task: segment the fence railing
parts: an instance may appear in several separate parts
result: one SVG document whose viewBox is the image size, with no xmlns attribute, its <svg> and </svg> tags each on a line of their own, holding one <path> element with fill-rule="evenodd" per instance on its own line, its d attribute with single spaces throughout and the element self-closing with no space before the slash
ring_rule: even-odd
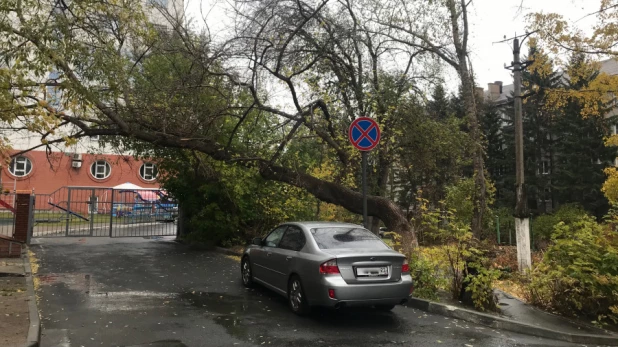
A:
<svg viewBox="0 0 618 347">
<path fill-rule="evenodd" d="M 34 226 L 33 231 L 33 237 L 90 236 L 126 237 L 137 236 L 157 236 L 176 235 L 176 221 L 178 210 L 177 204 L 167 198 L 162 190 L 116 190 L 109 188 L 79 187 L 67 187 L 50 194 L 36 195 L 33 213 Z"/>
<path fill-rule="evenodd" d="M 514 246 L 517 244 L 516 237 L 514 217 L 510 217 L 506 218 L 495 215 L 495 219 L 496 239 L 498 245 L 505 245 Z M 530 243 L 532 248 L 535 249 L 533 223 L 534 218 L 530 218 L 529 222 L 530 230 Z"/>
</svg>

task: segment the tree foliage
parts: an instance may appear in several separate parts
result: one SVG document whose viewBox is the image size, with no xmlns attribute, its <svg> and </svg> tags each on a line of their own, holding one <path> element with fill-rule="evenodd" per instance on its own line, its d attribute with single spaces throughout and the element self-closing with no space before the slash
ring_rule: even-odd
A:
<svg viewBox="0 0 618 347">
<path fill-rule="evenodd" d="M 536 214 L 550 212 L 563 204 L 577 203 L 599 218 L 607 212 L 608 204 L 600 192 L 604 179 L 603 169 L 614 162 L 615 150 L 604 146 L 613 120 L 611 110 L 612 104 L 598 86 L 606 81 L 617 82 L 616 77 L 600 72 L 598 64 L 579 53 L 572 54 L 569 64 L 561 72 L 534 38 L 530 43 L 529 60 L 534 62 L 523 74 L 523 87 L 524 103 L 523 107 L 525 171 L 528 195 L 528 204 Z M 513 109 L 509 102 L 503 108 L 505 126 L 498 131 L 495 124 L 501 121 L 491 118 L 487 127 L 488 139 L 503 146 L 489 152 L 494 177 L 497 183 L 498 201 L 501 206 L 512 207 L 514 174 L 512 156 L 514 152 L 513 123 Z"/>
<path fill-rule="evenodd" d="M 377 150 L 371 153 L 369 214 L 415 242 L 415 235 L 406 213 L 393 201 L 385 197 L 393 166 L 399 165 L 408 154 L 396 150 L 403 136 L 401 128 L 411 111 L 410 104 L 423 103 L 422 90 L 438 79 L 441 63 L 455 69 L 460 78 L 476 177 L 475 208 L 472 229 L 476 232 L 485 204 L 484 168 L 471 75 L 468 64 L 468 2 L 451 0 L 431 3 L 363 1 L 359 2 L 241 1 L 232 3 L 233 25 L 226 40 L 213 43 L 208 35 L 189 30 L 182 17 L 153 4 L 144 8 L 139 0 L 105 1 L 78 0 L 69 2 L 20 0 L 0 9 L 0 50 L 5 58 L 0 69 L 0 106 L 5 123 L 41 134 L 41 147 L 74 143 L 82 136 L 102 135 L 111 144 L 137 151 L 171 148 L 188 157 L 218 161 L 225 169 L 209 163 L 220 181 L 236 166 L 260 175 L 261 179 L 290 185 L 308 193 L 324 203 L 339 205 L 356 214 L 362 211 L 361 195 L 358 191 L 360 154 L 348 143 L 346 133 L 350 122 L 360 115 L 376 118 L 385 134 Z M 206 198 L 223 195 L 231 188 L 207 187 L 199 193 Z M 165 28 L 149 23 L 147 12 L 170 22 Z M 221 206 L 210 206 L 210 213 L 224 219 Z M 462 142 L 459 132 L 450 143 Z M 224 203 L 225 209 L 234 207 L 234 203 Z M 445 146 L 435 148 L 441 153 Z"/>
</svg>

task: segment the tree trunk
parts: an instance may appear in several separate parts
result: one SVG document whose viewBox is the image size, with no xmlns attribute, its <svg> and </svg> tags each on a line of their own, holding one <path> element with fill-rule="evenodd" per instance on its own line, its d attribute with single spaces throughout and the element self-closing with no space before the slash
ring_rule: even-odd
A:
<svg viewBox="0 0 618 347">
<path fill-rule="evenodd" d="M 483 222 L 486 206 L 486 187 L 484 161 L 484 151 L 481 139 L 479 123 L 478 119 L 474 86 L 464 58 L 460 71 L 460 77 L 462 81 L 464 105 L 471 136 L 474 148 L 473 157 L 474 180 L 475 184 L 473 218 L 472 216 L 471 227 L 474 237 L 480 238 L 483 227 Z"/>
<path fill-rule="evenodd" d="M 322 180 L 308 174 L 273 164 L 269 161 L 261 159 L 250 159 L 245 166 L 257 168 L 264 179 L 282 182 L 304 189 L 321 201 L 341 206 L 354 213 L 363 214 L 363 203 L 362 194 L 337 183 Z M 115 135 L 125 136 L 170 148 L 177 148 L 190 149 L 207 155 L 214 160 L 227 162 L 234 161 L 239 162 L 231 152 L 227 151 L 215 142 L 208 139 L 183 139 L 170 134 L 149 132 L 139 128 L 132 128 L 127 130 L 119 129 Z M 405 214 L 397 204 L 387 198 L 371 195 L 367 196 L 368 214 L 384 221 L 387 228 L 402 235 L 412 248 L 416 248 L 418 243 L 415 231 Z M 119 117 L 112 109 L 102 107 L 98 108 L 111 119 Z M 83 123 L 74 124 L 83 129 L 88 136 L 91 130 Z"/>
<path fill-rule="evenodd" d="M 486 185 L 484 171 L 484 152 L 477 112 L 474 82 L 468 66 L 468 54 L 467 47 L 469 31 L 467 12 L 468 3 L 464 0 L 460 0 L 461 11 L 458 10 L 455 0 L 448 0 L 446 4 L 450 12 L 451 26 L 453 37 L 453 41 L 457 57 L 457 61 L 451 61 L 451 65 L 457 69 L 462 86 L 464 108 L 470 131 L 470 136 L 472 140 L 474 148 L 473 155 L 473 162 L 475 189 L 473 199 L 474 206 L 471 224 L 471 229 L 475 238 L 480 238 L 483 226 L 482 224 L 486 206 Z M 459 19 L 461 15 L 463 22 L 463 28 L 460 28 Z"/>
<path fill-rule="evenodd" d="M 324 202 L 339 205 L 354 213 L 362 214 L 363 210 L 363 205 L 362 194 L 337 183 L 321 180 L 305 173 L 297 172 L 287 168 L 270 164 L 270 163 L 263 161 L 258 164 L 261 176 L 266 179 L 287 183 L 306 190 L 308 192 Z M 392 201 L 383 197 L 369 195 L 367 198 L 368 214 L 383 221 L 388 229 L 401 234 L 404 239 L 410 248 L 416 248 L 418 244 L 416 233 L 406 216 L 399 206 Z"/>
</svg>

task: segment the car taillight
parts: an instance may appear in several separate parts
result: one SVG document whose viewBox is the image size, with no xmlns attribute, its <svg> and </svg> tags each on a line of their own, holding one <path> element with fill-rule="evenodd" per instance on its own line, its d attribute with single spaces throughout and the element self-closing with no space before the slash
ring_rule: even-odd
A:
<svg viewBox="0 0 618 347">
<path fill-rule="evenodd" d="M 409 273 L 410 271 L 409 264 L 407 260 L 408 259 L 405 259 L 402 266 L 402 273 Z"/>
<path fill-rule="evenodd" d="M 320 274 L 338 274 L 340 273 L 339 268 L 338 268 L 336 259 L 333 259 L 328 261 L 321 264 L 319 268 Z"/>
</svg>

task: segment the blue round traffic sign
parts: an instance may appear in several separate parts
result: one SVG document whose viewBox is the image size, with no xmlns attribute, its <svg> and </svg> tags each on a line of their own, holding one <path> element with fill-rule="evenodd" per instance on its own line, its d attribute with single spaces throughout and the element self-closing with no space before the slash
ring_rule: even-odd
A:
<svg viewBox="0 0 618 347">
<path fill-rule="evenodd" d="M 365 117 L 361 117 L 356 119 L 351 123 L 348 134 L 350 142 L 358 149 L 362 151 L 369 151 L 376 147 L 380 139 L 380 131 L 379 126 L 375 120 Z"/>
</svg>

